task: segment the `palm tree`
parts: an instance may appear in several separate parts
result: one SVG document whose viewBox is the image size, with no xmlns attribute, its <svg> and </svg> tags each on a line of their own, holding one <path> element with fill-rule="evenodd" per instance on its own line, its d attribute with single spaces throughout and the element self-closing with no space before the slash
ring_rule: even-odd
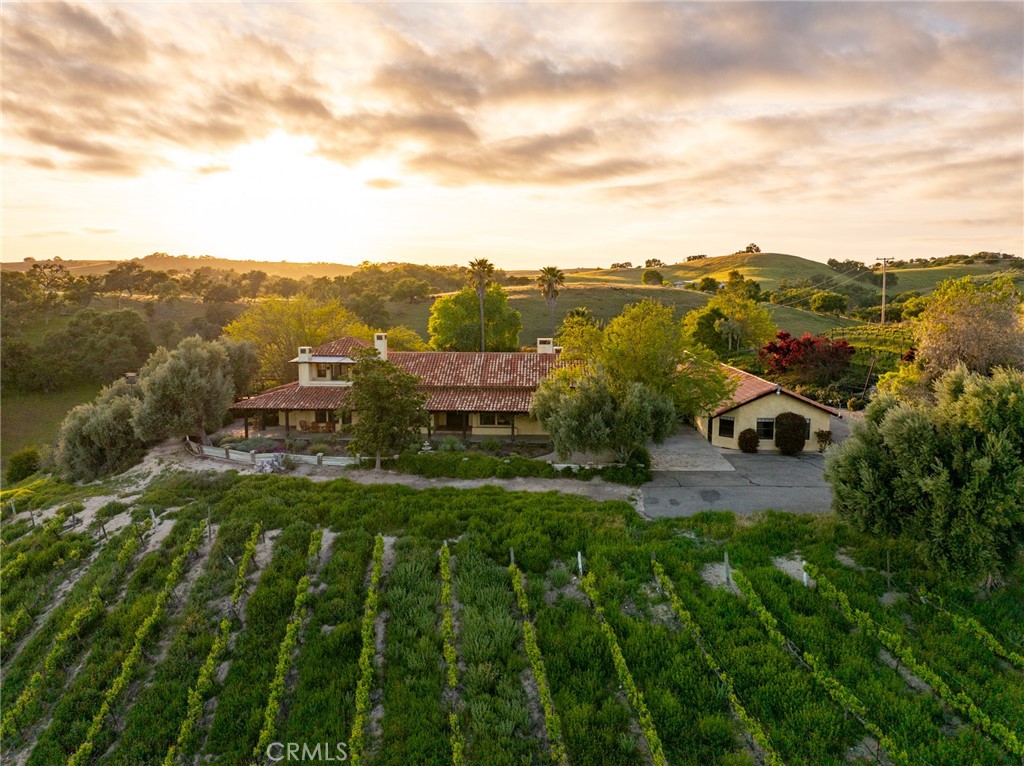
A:
<svg viewBox="0 0 1024 766">
<path fill-rule="evenodd" d="M 487 286 L 493 279 L 496 268 L 486 259 L 477 259 L 469 263 L 469 285 L 475 289 L 479 300 L 481 341 L 481 351 L 485 351 L 485 320 L 484 303 Z"/>
<path fill-rule="evenodd" d="M 542 268 L 536 280 L 536 284 L 544 298 L 549 309 L 552 338 L 555 333 L 555 320 L 554 309 L 561 288 L 565 282 L 565 274 L 561 269 L 552 266 Z"/>
</svg>

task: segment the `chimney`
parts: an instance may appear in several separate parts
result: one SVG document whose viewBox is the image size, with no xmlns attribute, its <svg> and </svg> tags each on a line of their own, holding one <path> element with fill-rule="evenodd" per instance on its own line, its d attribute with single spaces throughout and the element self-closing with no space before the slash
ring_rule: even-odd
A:
<svg viewBox="0 0 1024 766">
<path fill-rule="evenodd" d="M 311 361 L 312 357 L 312 347 L 306 346 L 302 346 L 298 348 L 298 362 L 307 362 Z"/>
<path fill-rule="evenodd" d="M 380 358 L 386 361 L 388 357 L 387 337 L 386 333 L 380 332 L 382 333 L 375 333 L 374 338 L 374 348 L 378 351 Z"/>
<path fill-rule="evenodd" d="M 555 353 L 554 346 L 552 338 L 537 338 L 537 353 Z"/>
</svg>

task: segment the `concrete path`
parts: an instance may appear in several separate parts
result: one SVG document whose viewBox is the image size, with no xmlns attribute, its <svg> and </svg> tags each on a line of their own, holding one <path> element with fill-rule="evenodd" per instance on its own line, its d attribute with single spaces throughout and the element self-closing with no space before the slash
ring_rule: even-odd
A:
<svg viewBox="0 0 1024 766">
<path fill-rule="evenodd" d="M 745 515 L 768 509 L 800 513 L 827 512 L 830 508 L 832 499 L 831 488 L 823 479 L 823 456 L 815 452 L 795 458 L 767 454 L 718 454 L 731 466 L 733 472 L 715 471 L 656 471 L 652 482 L 643 486 L 642 493 L 645 512 L 649 517 L 667 517 L 690 516 L 705 510 L 726 510 Z"/>
<path fill-rule="evenodd" d="M 709 443 L 698 431 L 688 426 L 683 426 L 679 431 L 660 445 L 650 445 L 653 471 L 692 472 L 731 472 L 735 470 L 733 466 L 723 458 L 721 451 Z"/>
</svg>

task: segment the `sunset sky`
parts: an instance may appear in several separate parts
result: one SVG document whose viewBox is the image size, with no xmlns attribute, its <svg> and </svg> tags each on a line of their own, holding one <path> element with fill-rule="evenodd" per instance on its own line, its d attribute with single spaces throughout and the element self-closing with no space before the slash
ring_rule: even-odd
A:
<svg viewBox="0 0 1024 766">
<path fill-rule="evenodd" d="M 3 3 L 3 258 L 132 258 L 153 252 L 294 261 L 461 263 L 483 255 L 505 268 L 597 265 L 656 257 L 673 263 L 695 253 L 724 254 L 756 241 L 763 250 L 815 258 L 925 257 L 990 250 L 1024 254 L 1024 3 L 830 3 L 575 4 Z"/>
</svg>

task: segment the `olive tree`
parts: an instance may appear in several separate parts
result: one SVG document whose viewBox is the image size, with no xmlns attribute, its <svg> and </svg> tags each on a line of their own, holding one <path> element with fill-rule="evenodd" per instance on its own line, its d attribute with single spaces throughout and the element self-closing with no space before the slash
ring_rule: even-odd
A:
<svg viewBox="0 0 1024 766">
<path fill-rule="evenodd" d="M 219 428 L 237 393 L 244 390 L 257 364 L 255 353 L 249 345 L 217 341 L 209 342 L 195 336 L 184 339 L 174 350 L 158 349 L 140 372 L 138 385 L 142 395 L 142 403 L 132 419 L 136 434 L 142 440 L 153 441 L 170 436 L 198 436 L 203 443 L 210 443 L 206 432 Z"/>
<path fill-rule="evenodd" d="M 1006 569 L 1024 541 L 1024 424 L 1024 371 L 998 367 L 990 377 L 968 371 L 962 364 L 938 378 L 934 385 L 935 403 L 900 403 L 886 395 L 870 403 L 862 423 L 855 423 L 850 438 L 827 454 L 825 474 L 834 491 L 833 507 L 839 515 L 864 531 L 912 540 L 930 564 L 955 576 L 983 578 L 990 584 Z"/>
<path fill-rule="evenodd" d="M 68 413 L 61 425 L 53 452 L 54 464 L 59 473 L 74 480 L 92 480 L 104 475 L 123 470 L 139 462 L 145 453 L 146 442 L 138 437 L 133 426 L 133 420 L 141 405 L 141 394 L 137 387 L 118 381 L 102 390 L 95 401 L 77 406 Z"/>
<path fill-rule="evenodd" d="M 531 412 L 547 429 L 557 452 L 564 459 L 574 452 L 590 452 L 613 451 L 621 462 L 632 463 L 639 461 L 648 442 L 661 443 L 673 431 L 675 424 L 675 409 L 670 396 L 654 391 L 642 383 L 632 382 L 617 390 L 610 383 L 608 374 L 600 367 L 592 373 L 579 367 L 560 370 L 542 382 L 532 401 Z"/>
</svg>

